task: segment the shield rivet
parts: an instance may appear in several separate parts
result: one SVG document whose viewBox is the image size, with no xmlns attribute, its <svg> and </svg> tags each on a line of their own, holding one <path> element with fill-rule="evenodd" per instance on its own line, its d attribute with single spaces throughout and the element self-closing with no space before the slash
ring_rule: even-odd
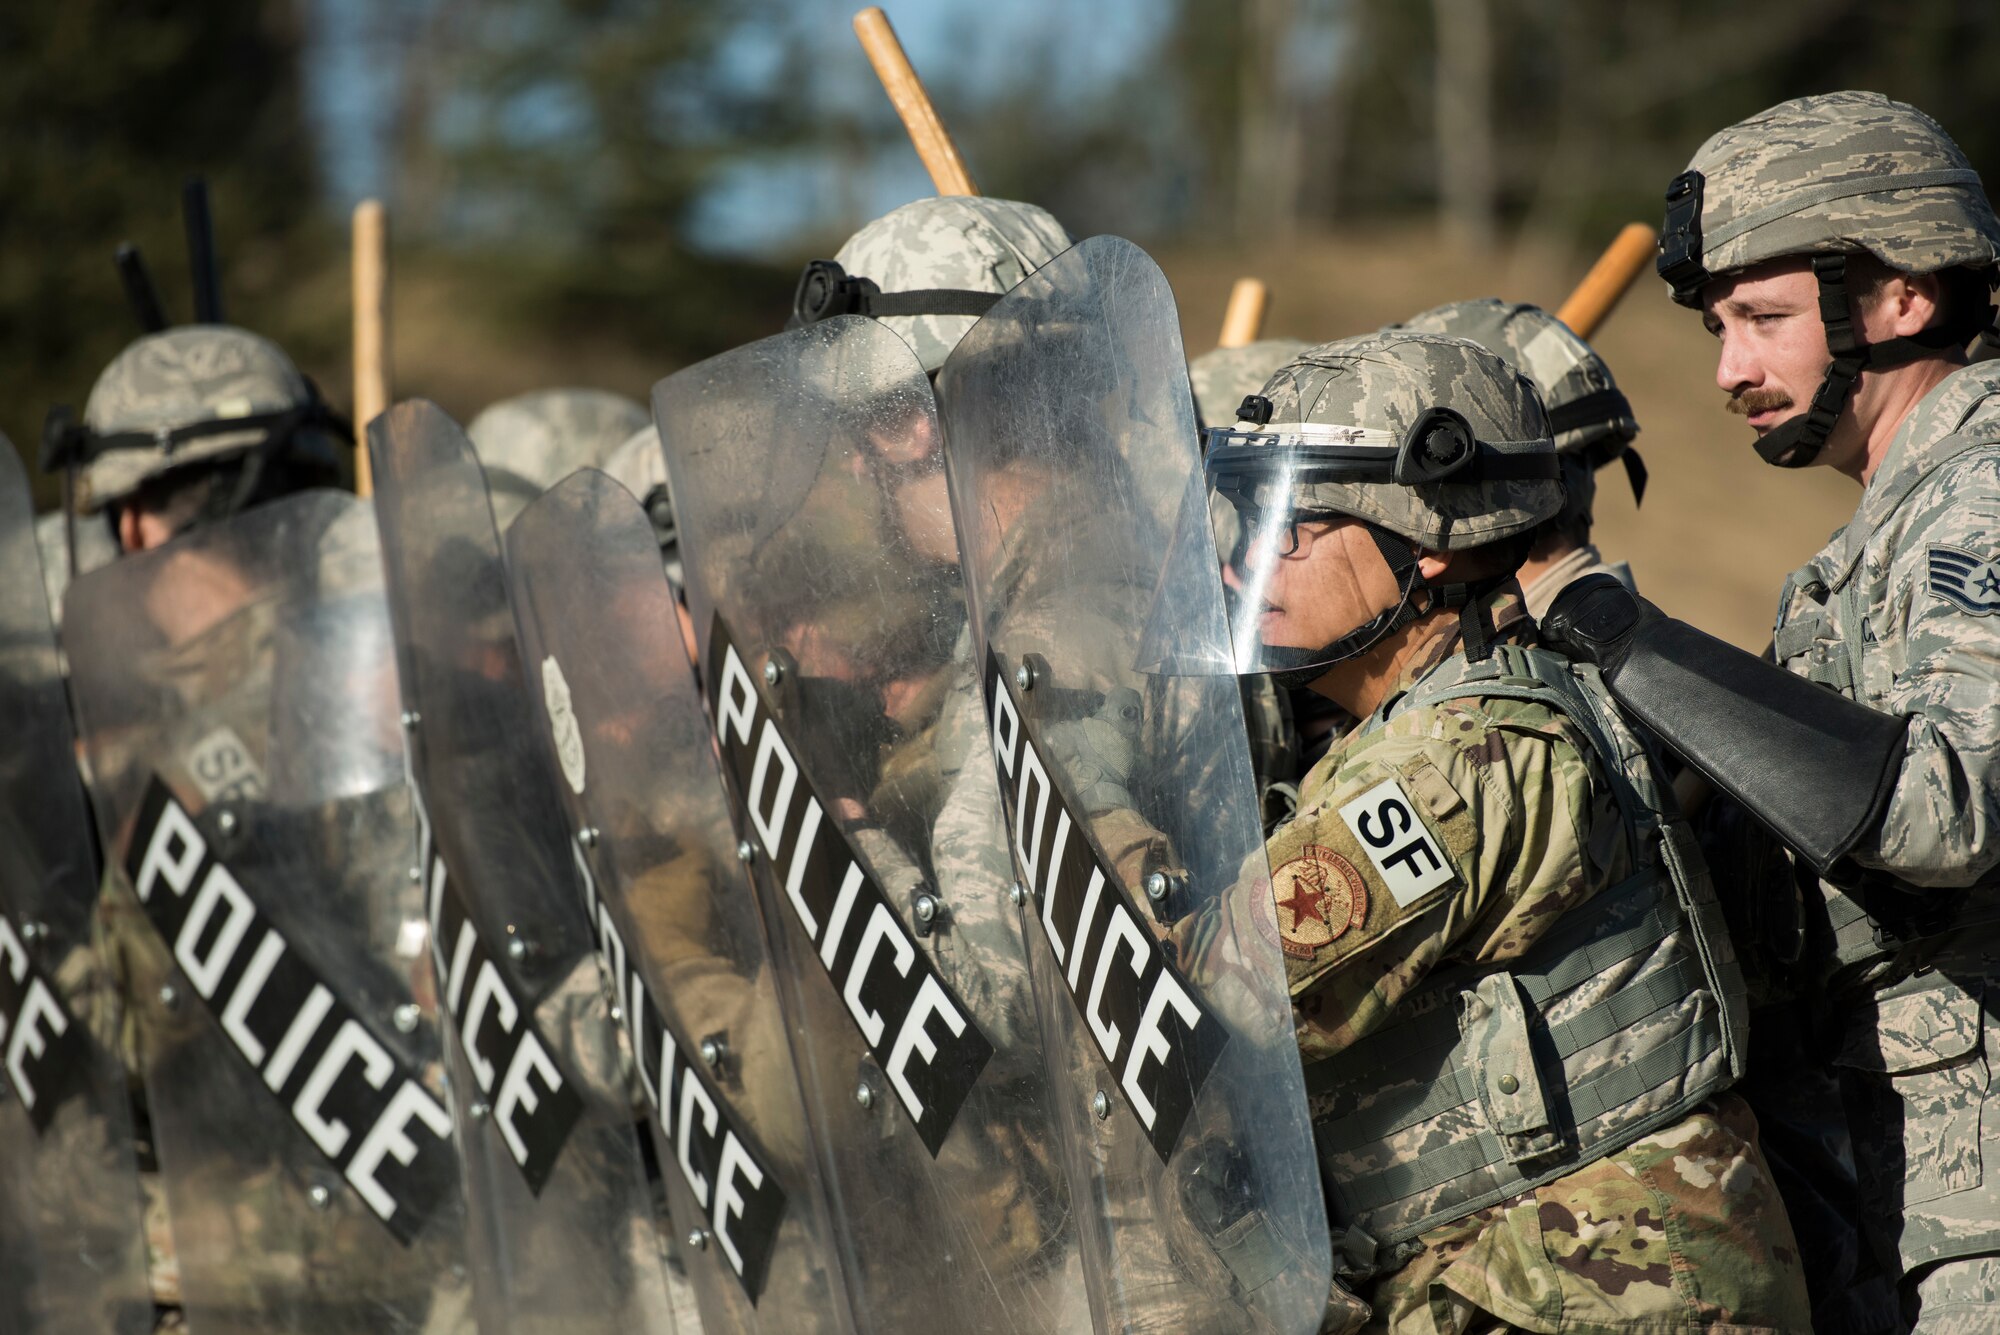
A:
<svg viewBox="0 0 2000 1335">
<path fill-rule="evenodd" d="M 608 1008 L 608 1017 L 611 1022 L 615 1024 L 623 1022 L 624 1014 L 621 1006 L 614 1004 Z"/>
<path fill-rule="evenodd" d="M 705 1249 L 708 1243 L 709 1235 L 707 1231 L 700 1228 L 695 1228 L 687 1235 L 687 1245 L 693 1250 L 700 1251 Z"/>
<path fill-rule="evenodd" d="M 936 897 L 925 892 L 915 897 L 913 906 L 916 919 L 921 923 L 928 924 L 934 921 L 937 916 L 940 905 Z"/>
<path fill-rule="evenodd" d="M 419 711 L 405 710 L 400 715 L 401 726 L 406 730 L 414 730 L 422 720 Z"/>
<path fill-rule="evenodd" d="M 1497 1082 L 1498 1088 L 1503 1094 L 1511 1095 L 1517 1092 L 1519 1088 L 1519 1080 L 1511 1073 L 1500 1076 Z"/>
<path fill-rule="evenodd" d="M 421 884 L 423 879 L 423 875 L 421 867 L 412 865 L 408 870 L 408 879 L 413 884 Z"/>
<path fill-rule="evenodd" d="M 724 1044 L 718 1039 L 712 1037 L 701 1040 L 699 1052 L 704 1063 L 711 1069 L 719 1067 L 725 1054 Z"/>
<path fill-rule="evenodd" d="M 1025 662 L 1017 666 L 1014 676 L 1015 683 L 1018 689 L 1025 692 L 1033 689 L 1035 682 L 1035 675 L 1031 666 Z"/>
<path fill-rule="evenodd" d="M 491 1113 L 490 1105 L 482 1101 L 476 1101 L 469 1106 L 468 1111 L 473 1120 L 483 1120 Z"/>
<path fill-rule="evenodd" d="M 875 1096 L 872 1089 L 866 1082 L 858 1084 L 855 1093 L 855 1099 L 858 1105 L 864 1109 L 872 1108 Z"/>
<path fill-rule="evenodd" d="M 22 924 L 20 930 L 20 936 L 25 943 L 32 944 L 42 939 L 48 933 L 46 925 L 38 921 L 30 920 Z"/>
<path fill-rule="evenodd" d="M 516 962 L 523 960 L 528 952 L 527 943 L 521 938 L 517 936 L 509 939 L 507 943 L 506 951 L 509 958 Z"/>
<path fill-rule="evenodd" d="M 599 843 L 600 833 L 597 828 L 586 826 L 578 832 L 578 841 L 584 848 L 594 848 Z"/>
<path fill-rule="evenodd" d="M 316 1183 L 308 1188 L 308 1199 L 313 1209 L 323 1211 L 329 1208 L 331 1201 L 331 1193 L 325 1185 Z"/>
<path fill-rule="evenodd" d="M 239 827 L 239 821 L 237 815 L 232 811 L 226 809 L 217 814 L 217 831 L 224 836 L 230 836 L 235 834 Z"/>
<path fill-rule="evenodd" d="M 762 671 L 763 680 L 768 687 L 776 687 L 782 679 L 783 670 L 780 664 L 774 658 L 765 662 Z"/>
<path fill-rule="evenodd" d="M 405 1034 L 413 1033 L 418 1027 L 421 1016 L 420 1008 L 414 1003 L 403 1003 L 395 1008 L 392 1014 L 392 1019 L 395 1029 Z"/>
<path fill-rule="evenodd" d="M 743 840 L 738 843 L 736 851 L 739 861 L 748 864 L 753 860 L 755 851 L 753 845 L 747 840 Z"/>
<path fill-rule="evenodd" d="M 178 1005 L 179 999 L 178 991 L 172 983 L 162 984 L 158 991 L 158 999 L 160 1004 L 167 1009 L 173 1009 Z"/>
<path fill-rule="evenodd" d="M 1094 1115 L 1100 1120 L 1108 1118 L 1110 1111 L 1110 1102 L 1106 1092 L 1100 1089 L 1094 1093 L 1091 1104 Z"/>
<path fill-rule="evenodd" d="M 1027 899 L 1027 890 L 1023 883 L 1016 881 L 1011 884 L 1008 892 L 1010 901 L 1014 906 L 1019 907 L 1025 904 Z"/>
<path fill-rule="evenodd" d="M 1156 871 L 1148 875 L 1145 879 L 1144 885 L 1145 891 L 1149 898 L 1156 902 L 1164 900 L 1168 894 L 1169 886 L 1168 878 L 1164 873 Z"/>
</svg>

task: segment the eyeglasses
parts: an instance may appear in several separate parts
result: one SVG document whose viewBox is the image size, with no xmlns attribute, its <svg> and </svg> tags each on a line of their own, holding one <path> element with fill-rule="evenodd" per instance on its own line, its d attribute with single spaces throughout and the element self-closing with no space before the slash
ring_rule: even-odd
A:
<svg viewBox="0 0 2000 1335">
<path fill-rule="evenodd" d="M 1247 559 L 1250 546 L 1260 536 L 1273 543 L 1274 555 L 1281 559 L 1293 557 L 1317 540 L 1318 532 L 1313 530 L 1311 540 L 1302 542 L 1300 535 L 1302 525 L 1336 522 L 1346 517 L 1338 512 L 1294 510 L 1283 521 L 1274 521 L 1267 518 L 1264 512 L 1250 509 L 1237 510 L 1238 530 L 1228 556 L 1228 564 L 1241 568 Z"/>
</svg>

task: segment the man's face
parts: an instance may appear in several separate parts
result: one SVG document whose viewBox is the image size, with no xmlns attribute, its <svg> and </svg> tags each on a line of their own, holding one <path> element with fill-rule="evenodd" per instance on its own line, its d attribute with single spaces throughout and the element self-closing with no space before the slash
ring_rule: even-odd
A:
<svg viewBox="0 0 2000 1335">
<path fill-rule="evenodd" d="M 1240 594 L 1258 596 L 1262 605 L 1257 617 L 1259 639 L 1264 646 L 1312 650 L 1327 646 L 1395 605 L 1401 595 L 1396 578 L 1368 530 L 1358 521 L 1342 518 L 1300 522 L 1297 549 L 1284 557 L 1257 550 L 1269 537 L 1254 539 L 1244 564 L 1271 572 L 1260 593 L 1250 587 L 1245 571 L 1232 562 L 1224 568 L 1224 582 Z"/>
<path fill-rule="evenodd" d="M 1703 323 L 1721 343 L 1715 382 L 1730 397 L 1726 410 L 1744 417 L 1759 438 L 1807 410 L 1832 359 L 1819 309 L 1818 283 L 1806 258 L 1788 258 L 1713 279 L 1703 290 Z M 1870 374 L 1865 372 L 1815 462 L 1839 467 L 1863 454 L 1876 409 Z M 1870 343 L 1896 336 L 1878 301 L 1860 309 L 1860 333 Z"/>
</svg>

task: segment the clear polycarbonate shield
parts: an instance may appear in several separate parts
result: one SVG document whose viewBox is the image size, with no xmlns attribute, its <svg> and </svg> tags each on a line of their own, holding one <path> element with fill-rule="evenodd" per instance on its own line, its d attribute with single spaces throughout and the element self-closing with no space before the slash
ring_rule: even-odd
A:
<svg viewBox="0 0 2000 1335">
<path fill-rule="evenodd" d="M 1206 661 L 1228 661 L 1228 629 L 1214 546 L 1170 541 L 1183 517 L 1205 505 L 1178 315 L 1163 275 L 1138 247 L 1109 236 L 1081 243 L 1006 295 L 955 350 L 938 383 L 951 487 L 1012 847 L 1032 913 L 1032 968 L 1048 1033 L 1063 1148 L 1100 1324 L 1109 1328 L 1315 1331 L 1325 1311 L 1332 1260 L 1239 697 L 1231 677 L 1142 672 L 1140 644 L 1158 607 L 1173 608 L 1175 640 Z"/>
<path fill-rule="evenodd" d="M 535 734 L 538 714 L 517 649 L 507 578 L 483 470 L 462 429 L 432 403 L 413 401 L 397 405 L 370 425 L 375 498 L 394 631 L 411 778 L 418 805 L 418 850 L 453 1088 L 464 1092 L 452 1105 L 465 1177 L 476 1303 L 481 1332 L 669 1331 L 674 1323 L 628 1079 L 550 768 Z"/>
<path fill-rule="evenodd" d="M 1024 940 L 971 658 L 933 396 L 919 360 L 899 338 L 875 321 L 845 317 L 747 346 L 661 381 L 654 398 L 684 550 L 689 606 L 738 837 L 745 843 L 793 1020 L 799 1064 L 864 1328 L 981 1331 L 1076 1330 L 1090 1321 L 1073 1219 L 1059 1164 Z"/>
<path fill-rule="evenodd" d="M 0 642 L 0 885 L 0 1146 L 0 1328 L 35 1335 L 149 1331 L 152 1324 L 132 1127 L 124 1075 L 104 1009 L 104 964 L 91 939 L 90 922 L 98 891 L 95 848 L 76 762 L 65 691 L 42 582 L 31 499 L 18 455 L 0 435 Z"/>
<path fill-rule="evenodd" d="M 536 703 L 533 727 L 554 774 L 601 960 L 611 978 L 655 1144 L 678 1254 L 696 1292 L 704 1330 L 837 1333 L 851 1330 L 831 1224 L 810 1149 L 806 1117 L 757 910 L 741 868 L 676 602 L 663 575 L 652 526 L 632 496 L 603 473 L 585 469 L 529 504 L 508 531 L 507 548 L 522 654 Z"/>
<path fill-rule="evenodd" d="M 138 1045 L 188 1325 L 200 1331 L 433 1332 L 471 1329 L 458 1164 L 446 1105 L 422 889 L 409 874 L 415 817 L 406 783 L 388 614 L 372 512 L 349 495 L 312 491 L 250 510 L 79 579 L 70 587 L 64 635 L 110 880 L 101 909 Z"/>
</svg>

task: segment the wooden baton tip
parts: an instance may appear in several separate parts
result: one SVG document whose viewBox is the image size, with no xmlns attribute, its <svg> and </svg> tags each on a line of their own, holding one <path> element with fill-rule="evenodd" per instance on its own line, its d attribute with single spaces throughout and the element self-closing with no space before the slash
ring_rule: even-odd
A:
<svg viewBox="0 0 2000 1335">
<path fill-rule="evenodd" d="M 1229 298 L 1218 343 L 1220 348 L 1240 348 L 1252 343 L 1260 336 L 1269 303 L 1269 288 L 1257 278 L 1245 277 L 1235 281 Z"/>
<path fill-rule="evenodd" d="M 1581 338 L 1589 339 L 1609 315 L 1625 292 L 1644 269 L 1653 262 L 1657 247 L 1657 233 L 1650 225 L 1634 222 L 1624 227 L 1557 311 L 1557 317 Z"/>
<path fill-rule="evenodd" d="M 940 195 L 979 195 L 978 189 L 882 8 L 872 5 L 855 14 L 852 24 L 863 48 Z"/>
<path fill-rule="evenodd" d="M 367 424 L 388 407 L 387 259 L 386 212 L 380 201 L 371 199 L 357 204 L 352 217 L 352 273 L 355 460 L 355 492 L 363 498 L 372 495 L 372 471 L 367 438 Z"/>
</svg>

